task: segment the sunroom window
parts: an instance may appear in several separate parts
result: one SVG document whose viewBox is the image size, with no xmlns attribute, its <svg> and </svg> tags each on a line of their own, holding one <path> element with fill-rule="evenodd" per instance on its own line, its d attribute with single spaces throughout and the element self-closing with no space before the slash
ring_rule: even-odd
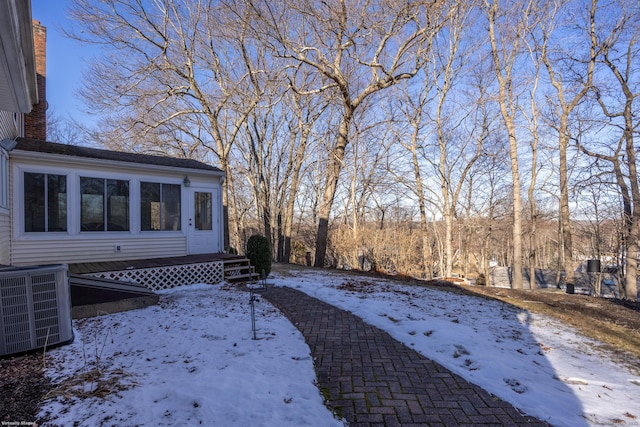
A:
<svg viewBox="0 0 640 427">
<path fill-rule="evenodd" d="M 181 228 L 181 186 L 174 184 L 153 183 L 147 182 L 141 182 L 140 186 L 141 200 L 141 231 L 179 231 Z"/>
<path fill-rule="evenodd" d="M 24 218 L 25 232 L 67 232 L 67 180 L 65 175 L 59 175 L 36 173 L 24 173 Z"/>
<path fill-rule="evenodd" d="M 81 204 L 81 231 L 129 231 L 129 182 L 124 180 L 105 179 L 101 178 L 81 177 L 80 182 Z"/>
</svg>

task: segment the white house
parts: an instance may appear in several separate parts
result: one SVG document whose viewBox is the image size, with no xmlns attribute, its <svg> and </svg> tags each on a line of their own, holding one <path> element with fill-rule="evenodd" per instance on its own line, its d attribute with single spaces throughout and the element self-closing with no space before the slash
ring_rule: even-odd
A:
<svg viewBox="0 0 640 427">
<path fill-rule="evenodd" d="M 8 0 L 0 2 L 0 185 L 0 264 L 9 264 L 10 260 L 11 220 L 9 206 L 9 158 L 6 144 L 11 144 L 13 139 L 24 134 L 23 118 L 25 113 L 29 113 L 38 101 L 34 46 L 33 39 L 30 2 L 26 0 Z"/>
<path fill-rule="evenodd" d="M 198 161 L 120 152 L 46 142 L 45 57 L 46 29 L 31 19 L 30 0 L 1 0 L 0 7 L 0 264 L 18 266 L 39 264 L 99 262 L 183 256 L 195 254 L 224 252 L 224 238 L 221 194 L 224 175 L 221 170 Z"/>
<path fill-rule="evenodd" d="M 224 175 L 219 169 L 194 160 L 126 153 L 19 138 L 9 153 L 11 216 L 10 264 L 19 266 L 43 263 L 74 263 L 171 257 L 195 254 L 223 252 L 222 184 Z"/>
</svg>

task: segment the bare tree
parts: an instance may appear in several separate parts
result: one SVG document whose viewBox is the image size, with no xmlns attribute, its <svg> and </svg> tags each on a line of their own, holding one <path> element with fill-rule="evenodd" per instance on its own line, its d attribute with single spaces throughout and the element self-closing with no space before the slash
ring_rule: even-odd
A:
<svg viewBox="0 0 640 427">
<path fill-rule="evenodd" d="M 600 129 L 582 132 L 576 140 L 581 151 L 594 159 L 592 170 L 599 170 L 612 175 L 618 193 L 622 201 L 622 237 L 623 245 L 622 252 L 625 266 L 624 297 L 637 301 L 637 278 L 640 230 L 640 187 L 638 182 L 637 159 L 634 137 L 638 126 L 636 101 L 639 97 L 640 80 L 635 76 L 640 59 L 638 48 L 638 41 L 640 37 L 640 6 L 614 1 L 594 11 L 593 36 L 597 41 L 597 63 L 603 67 L 596 70 L 592 92 L 595 101 L 599 105 L 601 113 Z M 607 183 L 608 179 L 593 175 L 591 182 L 597 178 L 601 183 Z M 617 13 L 611 14 L 614 9 Z"/>
<path fill-rule="evenodd" d="M 522 212 L 521 189 L 518 150 L 519 141 L 516 130 L 517 126 L 518 100 L 517 85 L 514 74 L 516 62 L 521 55 L 524 41 L 528 35 L 532 25 L 530 20 L 535 4 L 534 0 L 522 0 L 510 3 L 509 5 L 501 4 L 499 0 L 484 0 L 485 10 L 488 19 L 489 43 L 498 85 L 498 102 L 509 140 L 509 155 L 511 162 L 511 170 L 513 190 L 513 253 L 512 262 L 513 268 L 512 287 L 518 289 L 523 288 L 522 261 Z"/>
<path fill-rule="evenodd" d="M 352 266 L 357 265 L 371 249 L 369 244 L 365 242 L 366 235 L 367 214 L 374 194 L 384 192 L 384 188 L 389 188 L 385 166 L 388 158 L 389 147 L 391 140 L 386 134 L 391 131 L 386 121 L 379 121 L 379 117 L 370 117 L 373 121 L 369 122 L 364 118 L 358 118 L 358 131 L 354 136 L 347 150 L 344 162 L 344 171 L 348 177 L 349 187 L 345 192 L 344 203 L 344 217 L 350 228 L 351 236 L 348 253 L 343 254 L 344 259 Z M 361 112 L 366 112 L 364 108 Z"/>
<path fill-rule="evenodd" d="M 626 236 L 626 248 L 625 297 L 636 301 L 638 297 L 637 279 L 638 259 L 640 252 L 640 189 L 637 165 L 636 147 L 634 145 L 634 135 L 639 124 L 636 118 L 634 103 L 640 95 L 637 91 L 640 82 L 634 76 L 640 58 L 637 44 L 640 38 L 640 26 L 637 22 L 640 18 L 640 8 L 637 4 L 627 9 L 627 4 L 623 1 L 620 5 L 622 13 L 613 30 L 601 43 L 602 53 L 602 60 L 618 84 L 623 97 L 618 110 L 611 111 L 607 106 L 607 102 L 600 96 L 596 96 L 605 116 L 610 119 L 621 118 L 623 123 L 619 126 L 622 130 L 621 141 L 624 141 L 624 153 L 622 157 L 628 174 L 626 178 L 630 185 L 630 192 L 623 184 L 625 178 L 618 167 L 615 170 L 624 202 L 624 217 Z"/>
<path fill-rule="evenodd" d="M 100 44 L 109 53 L 92 64 L 83 94 L 88 103 L 95 111 L 110 116 L 103 133 L 120 135 L 126 149 L 147 140 L 164 152 L 169 146 L 172 155 L 195 157 L 205 161 L 210 154 L 227 175 L 222 203 L 230 210 L 229 221 L 234 237 L 233 245 L 238 246 L 237 214 L 232 196 L 233 178 L 229 168 L 230 151 L 242 126 L 260 98 L 266 83 L 263 64 L 264 57 L 247 34 L 249 9 L 232 10 L 222 3 L 168 0 L 148 3 L 134 0 L 109 0 L 102 2 L 87 0 L 74 0 L 70 15 L 78 22 L 79 30 L 69 32 L 69 36 L 85 42 Z M 145 146 L 144 151 L 154 150 L 151 146 Z"/>
<path fill-rule="evenodd" d="M 529 126 L 532 138 L 531 143 L 531 171 L 530 180 L 528 188 L 528 198 L 530 210 L 529 243 L 529 288 L 535 290 L 536 286 L 535 270 L 537 262 L 537 257 L 535 240 L 537 231 L 538 215 L 535 192 L 538 173 L 538 151 L 540 135 L 538 122 L 539 114 L 536 98 L 536 94 L 539 82 L 539 64 L 536 60 L 536 71 L 533 83 L 533 86 L 530 97 L 530 106 L 531 114 L 529 118 Z"/>
<path fill-rule="evenodd" d="M 237 168 L 249 183 L 254 192 L 254 206 L 262 226 L 262 231 L 267 239 L 270 248 L 274 248 L 272 231 L 273 217 L 272 212 L 274 208 L 273 199 L 275 199 L 273 181 L 277 176 L 274 165 L 277 137 L 281 124 L 273 113 L 272 103 L 268 103 L 264 108 L 257 108 L 253 110 L 245 124 L 245 129 L 238 143 L 241 148 L 238 152 L 245 157 L 246 168 Z"/>
<path fill-rule="evenodd" d="M 574 280 L 573 250 L 569 203 L 569 179 L 567 169 L 567 150 L 571 136 L 570 120 L 574 111 L 592 86 L 596 55 L 595 16 L 597 0 L 592 0 L 589 6 L 584 31 L 588 37 L 586 45 L 567 43 L 569 29 L 565 27 L 564 31 L 560 32 L 552 39 L 554 27 L 558 25 L 559 16 L 565 11 L 561 6 L 574 7 L 571 3 L 563 2 L 551 2 L 547 4 L 551 9 L 542 32 L 542 38 L 540 48 L 541 59 L 546 67 L 551 84 L 555 91 L 553 112 L 554 118 L 553 122 L 558 135 L 559 159 L 559 184 L 560 188 L 559 203 L 559 218 L 561 223 L 564 257 L 564 268 L 567 284 L 573 284 Z M 575 14 L 569 17 L 565 15 L 562 19 L 571 20 L 568 25 L 574 25 Z"/>
<path fill-rule="evenodd" d="M 329 219 L 352 126 L 355 112 L 368 97 L 415 75 L 421 70 L 432 38 L 442 25 L 442 14 L 445 6 L 432 2 L 400 3 L 389 0 L 383 0 L 361 3 L 346 1 L 330 3 L 307 0 L 306 1 L 252 2 L 255 12 L 259 19 L 260 38 L 270 45 L 273 56 L 284 59 L 297 68 L 309 68 L 320 74 L 324 80 L 322 85 L 301 89 L 301 93 L 311 94 L 331 93 L 340 107 L 340 122 L 335 139 L 330 149 L 324 185 L 325 190 L 320 204 L 315 261 L 315 266 L 323 266 L 327 244 Z"/>
<path fill-rule="evenodd" d="M 420 84 L 419 89 L 411 94 L 407 91 L 401 96 L 397 105 L 393 105 L 392 109 L 399 111 L 402 117 L 392 121 L 406 124 L 404 129 L 396 125 L 395 133 L 396 145 L 409 152 L 410 164 L 406 171 L 399 167 L 400 159 L 406 157 L 404 152 L 397 154 L 398 160 L 390 161 L 394 166 L 390 171 L 402 185 L 406 187 L 415 197 L 418 208 L 421 234 L 421 269 L 428 279 L 432 278 L 435 269 L 431 241 L 428 210 L 428 204 L 433 202 L 434 196 L 426 196 L 430 193 L 424 181 L 423 160 L 428 133 L 425 129 L 426 125 L 425 111 L 428 105 L 433 99 L 429 73 L 425 73 L 424 79 Z"/>
<path fill-rule="evenodd" d="M 329 104 L 324 100 L 300 95 L 294 91 L 290 91 L 288 100 L 292 117 L 287 121 L 289 142 L 288 152 L 283 154 L 283 159 L 279 164 L 286 164 L 283 170 L 283 177 L 278 196 L 281 208 L 278 214 L 282 219 L 278 222 L 279 226 L 278 239 L 278 262 L 290 262 L 295 207 L 295 203 L 299 193 L 303 176 L 303 168 L 308 158 L 309 147 L 315 139 L 313 133 L 315 125 Z"/>
<path fill-rule="evenodd" d="M 453 225 L 462 187 L 475 163 L 481 155 L 483 143 L 489 132 L 488 116 L 481 114 L 475 115 L 475 107 L 482 112 L 486 87 L 480 86 L 480 96 L 467 92 L 465 102 L 455 101 L 454 86 L 464 86 L 462 75 L 479 64 L 471 60 L 471 53 L 479 48 L 479 43 L 473 43 L 470 35 L 476 27 L 472 21 L 475 4 L 471 2 L 462 7 L 457 8 L 449 20 L 445 30 L 440 34 L 444 37 L 436 37 L 429 69 L 435 92 L 433 119 L 435 139 L 436 160 L 433 165 L 439 180 L 442 201 L 441 210 L 445 227 L 444 245 L 445 261 L 443 274 L 447 277 L 451 276 L 454 262 L 453 245 Z M 462 48 L 463 43 L 466 49 Z"/>
<path fill-rule="evenodd" d="M 288 90 L 289 82 L 283 81 L 281 86 L 275 86 L 270 95 L 266 94 L 247 120 L 238 141 L 234 164 L 237 174 L 247 180 L 253 193 L 253 203 L 260 225 L 261 232 L 268 237 L 276 259 L 281 262 L 289 262 L 295 203 L 304 167 L 308 161 L 308 148 L 315 138 L 312 134 L 315 124 L 329 104 L 321 98 L 298 95 L 295 90 Z"/>
<path fill-rule="evenodd" d="M 60 116 L 53 108 L 49 108 L 46 115 L 47 125 L 47 140 L 62 143 L 73 145 L 80 145 L 87 140 L 87 135 L 88 131 L 87 126 L 72 118 Z"/>
</svg>

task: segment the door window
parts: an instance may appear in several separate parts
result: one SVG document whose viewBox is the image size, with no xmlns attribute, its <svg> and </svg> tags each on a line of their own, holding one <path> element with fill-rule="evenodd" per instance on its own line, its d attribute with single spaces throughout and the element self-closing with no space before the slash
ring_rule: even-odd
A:
<svg viewBox="0 0 640 427">
<path fill-rule="evenodd" d="M 195 221 L 194 225 L 196 230 L 212 230 L 212 194 L 209 192 L 194 192 L 194 203 Z"/>
</svg>

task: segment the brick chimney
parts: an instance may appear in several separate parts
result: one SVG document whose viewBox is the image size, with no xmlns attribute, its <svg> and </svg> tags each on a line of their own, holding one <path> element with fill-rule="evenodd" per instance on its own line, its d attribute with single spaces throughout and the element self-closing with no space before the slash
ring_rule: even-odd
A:
<svg viewBox="0 0 640 427">
<path fill-rule="evenodd" d="M 38 94 L 39 102 L 33 106 L 32 111 L 24 116 L 24 134 L 25 138 L 41 140 L 46 141 L 47 137 L 46 120 L 46 113 L 48 106 L 46 98 L 46 27 L 42 26 L 38 20 L 32 20 L 35 58 L 37 78 Z"/>
</svg>

